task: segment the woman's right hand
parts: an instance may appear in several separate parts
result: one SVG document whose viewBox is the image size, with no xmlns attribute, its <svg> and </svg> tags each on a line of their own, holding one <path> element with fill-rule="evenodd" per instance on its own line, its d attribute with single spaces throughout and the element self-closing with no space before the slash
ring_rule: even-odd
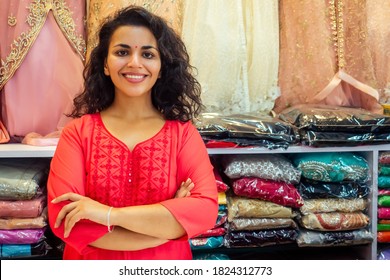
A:
<svg viewBox="0 0 390 280">
<path fill-rule="evenodd" d="M 181 183 L 180 187 L 177 191 L 175 195 L 175 198 L 182 198 L 187 197 L 191 195 L 191 191 L 194 187 L 194 184 L 190 178 L 187 179 L 187 180 Z"/>
</svg>

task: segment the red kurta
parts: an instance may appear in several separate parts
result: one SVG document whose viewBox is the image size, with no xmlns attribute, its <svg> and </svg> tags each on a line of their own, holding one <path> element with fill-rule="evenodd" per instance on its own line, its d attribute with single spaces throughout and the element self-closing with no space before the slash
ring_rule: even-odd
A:
<svg viewBox="0 0 390 280">
<path fill-rule="evenodd" d="M 190 122 L 166 121 L 163 127 L 155 136 L 136 145 L 132 151 L 122 142 L 109 133 L 102 122 L 100 114 L 91 114 L 74 120 L 65 127 L 52 160 L 48 183 L 48 199 L 49 221 L 54 233 L 66 242 L 64 259 L 191 259 L 192 257 L 188 239 L 213 227 L 217 218 L 218 205 L 216 183 L 209 157 L 202 139 L 197 130 Z M 79 193 L 109 206 L 118 207 L 160 203 L 168 209 L 185 229 L 188 237 L 170 241 L 158 247 L 135 251 L 119 251 L 105 250 L 87 245 L 108 233 L 107 226 L 84 220 L 78 221 L 67 239 L 63 238 L 64 228 L 63 223 L 57 230 L 53 226 L 56 218 L 64 203 L 52 204 L 51 200 L 67 192 Z M 173 198 L 181 182 L 185 181 L 188 177 L 196 184 L 189 198 Z"/>
</svg>

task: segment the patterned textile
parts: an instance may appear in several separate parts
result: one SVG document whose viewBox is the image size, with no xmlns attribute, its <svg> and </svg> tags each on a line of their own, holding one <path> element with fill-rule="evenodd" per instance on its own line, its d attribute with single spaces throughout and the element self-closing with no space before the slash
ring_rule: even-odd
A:
<svg viewBox="0 0 390 280">
<path fill-rule="evenodd" d="M 229 223 L 228 227 L 230 231 L 253 230 L 275 229 L 280 228 L 297 228 L 296 222 L 291 218 L 235 218 Z"/>
<path fill-rule="evenodd" d="M 280 244 L 293 243 L 296 239 L 298 235 L 298 231 L 294 229 L 276 229 L 272 230 L 252 231 L 237 231 L 231 232 L 225 235 L 224 239 L 224 243 L 225 247 L 229 248 L 246 247 L 253 247 L 268 246 Z"/>
<path fill-rule="evenodd" d="M 210 237 L 194 238 L 193 238 L 189 240 L 190 245 L 192 250 L 210 249 L 214 249 L 223 246 L 223 237 L 221 236 L 214 236 Z"/>
<path fill-rule="evenodd" d="M 300 195 L 294 185 L 283 182 L 279 182 L 275 181 L 252 177 L 246 177 L 235 180 L 232 185 L 232 189 L 237 196 L 243 196 L 252 198 L 256 198 L 276 203 L 285 206 L 289 207 L 298 208 L 303 205 L 303 201 Z"/>
<path fill-rule="evenodd" d="M 372 233 L 365 229 L 360 229 L 351 231 L 331 232 L 320 232 L 308 230 L 301 229 L 298 237 L 296 241 L 299 247 L 315 247 L 346 246 L 372 243 L 373 239 Z"/>
<path fill-rule="evenodd" d="M 368 204 L 367 199 L 360 198 L 356 199 L 346 199 L 331 198 L 327 199 L 310 199 L 304 200 L 304 205 L 300 208 L 300 212 L 305 215 L 312 213 L 321 213 L 338 212 L 336 211 L 342 212 L 346 212 L 350 213 L 358 211 L 362 211 L 366 209 Z"/>
<path fill-rule="evenodd" d="M 236 218 L 291 218 L 296 216 L 291 207 L 287 207 L 263 200 L 243 197 L 228 197 L 228 220 L 229 222 Z"/>
<path fill-rule="evenodd" d="M 187 235 L 180 239 L 171 240 L 157 247 L 135 251 L 119 251 L 98 249 L 87 244 L 107 234 L 107 226 L 86 220 L 79 221 L 66 239 L 64 259 L 192 259 L 188 238 L 197 235 L 214 226 L 217 216 L 217 190 L 210 160 L 201 137 L 191 122 L 167 121 L 156 135 L 138 144 L 131 150 L 121 141 L 113 136 L 105 127 L 99 114 L 91 114 L 74 120 L 64 129 L 52 160 L 48 183 L 48 201 L 66 192 L 73 192 L 88 196 L 106 205 L 120 207 L 158 203 L 166 207 L 185 229 Z M 58 229 L 53 227 L 55 218 L 66 203 L 56 204 L 48 203 L 49 221 L 55 235 L 63 239 L 64 229 L 63 223 Z M 180 184 L 190 177 L 195 185 L 189 197 L 173 199 Z"/>
<path fill-rule="evenodd" d="M 298 183 L 300 181 L 301 173 L 287 158 L 282 155 L 266 154 L 259 155 L 253 154 L 248 155 L 225 155 L 222 159 L 222 164 L 224 168 L 224 173 L 231 179 L 235 179 L 243 177 L 255 177 L 294 184 Z"/>
<path fill-rule="evenodd" d="M 299 220 L 301 226 L 307 229 L 321 231 L 341 231 L 358 229 L 366 227 L 369 223 L 369 217 L 361 212 L 346 213 L 338 212 L 333 212 L 329 213 L 310 213 L 306 215 L 301 216 Z"/>
<path fill-rule="evenodd" d="M 369 176 L 369 167 L 368 163 L 364 157 L 354 153 L 348 152 L 343 153 L 329 152 L 322 153 L 308 153 L 294 154 L 292 157 L 292 161 L 298 170 L 299 169 L 302 173 L 302 177 L 316 181 L 331 182 L 353 181 L 364 182 L 368 180 Z"/>
</svg>

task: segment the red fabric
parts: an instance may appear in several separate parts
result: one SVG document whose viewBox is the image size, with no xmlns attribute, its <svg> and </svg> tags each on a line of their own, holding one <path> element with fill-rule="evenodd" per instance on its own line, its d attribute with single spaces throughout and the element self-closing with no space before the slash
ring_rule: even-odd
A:
<svg viewBox="0 0 390 280">
<path fill-rule="evenodd" d="M 87 245 L 107 233 L 107 227 L 85 220 L 79 221 L 73 229 L 69 237 L 63 240 L 67 242 L 63 259 L 192 259 L 188 239 L 214 226 L 218 210 L 216 185 L 212 167 L 204 143 L 195 127 L 189 122 L 167 121 L 162 129 L 153 137 L 136 145 L 132 151 L 122 142 L 110 134 L 105 128 L 99 114 L 84 116 L 71 122 L 64 128 L 52 161 L 48 182 L 48 201 L 66 192 L 74 192 L 88 196 L 104 204 L 115 207 L 160 203 L 168 209 L 186 230 L 187 236 L 178 240 L 173 240 L 163 245 L 150 249 L 130 252 L 103 250 Z M 180 183 L 187 179 L 191 178 L 195 185 L 190 197 L 173 199 Z M 55 219 L 63 205 L 49 203 L 49 222 L 55 234 L 63 239 L 63 225 L 57 229 L 53 228 Z"/>
<path fill-rule="evenodd" d="M 390 207 L 379 207 L 378 210 L 378 218 L 381 219 L 390 219 Z"/>
<path fill-rule="evenodd" d="M 224 182 L 223 181 L 220 174 L 216 168 L 214 168 L 214 174 L 216 181 L 217 188 L 218 192 L 226 192 L 229 188 L 229 186 Z"/>
<path fill-rule="evenodd" d="M 303 205 L 303 200 L 299 193 L 293 184 L 271 180 L 254 177 L 243 177 L 243 178 L 235 180 L 232 185 L 233 190 L 236 195 L 241 196 L 260 199 L 272 202 L 280 205 L 289 207 L 298 208 Z"/>
</svg>

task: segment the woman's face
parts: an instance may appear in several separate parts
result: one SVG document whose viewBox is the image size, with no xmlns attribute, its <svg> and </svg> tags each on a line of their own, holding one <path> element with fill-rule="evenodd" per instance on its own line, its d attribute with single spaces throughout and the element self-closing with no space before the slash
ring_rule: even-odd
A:
<svg viewBox="0 0 390 280">
<path fill-rule="evenodd" d="M 156 39 L 148 28 L 140 26 L 120 26 L 113 34 L 109 46 L 108 55 L 105 63 L 104 72 L 107 76 L 110 76 L 115 88 L 115 92 L 116 96 L 120 94 L 128 97 L 151 96 L 151 90 L 160 75 L 161 65 L 161 60 Z"/>
</svg>

